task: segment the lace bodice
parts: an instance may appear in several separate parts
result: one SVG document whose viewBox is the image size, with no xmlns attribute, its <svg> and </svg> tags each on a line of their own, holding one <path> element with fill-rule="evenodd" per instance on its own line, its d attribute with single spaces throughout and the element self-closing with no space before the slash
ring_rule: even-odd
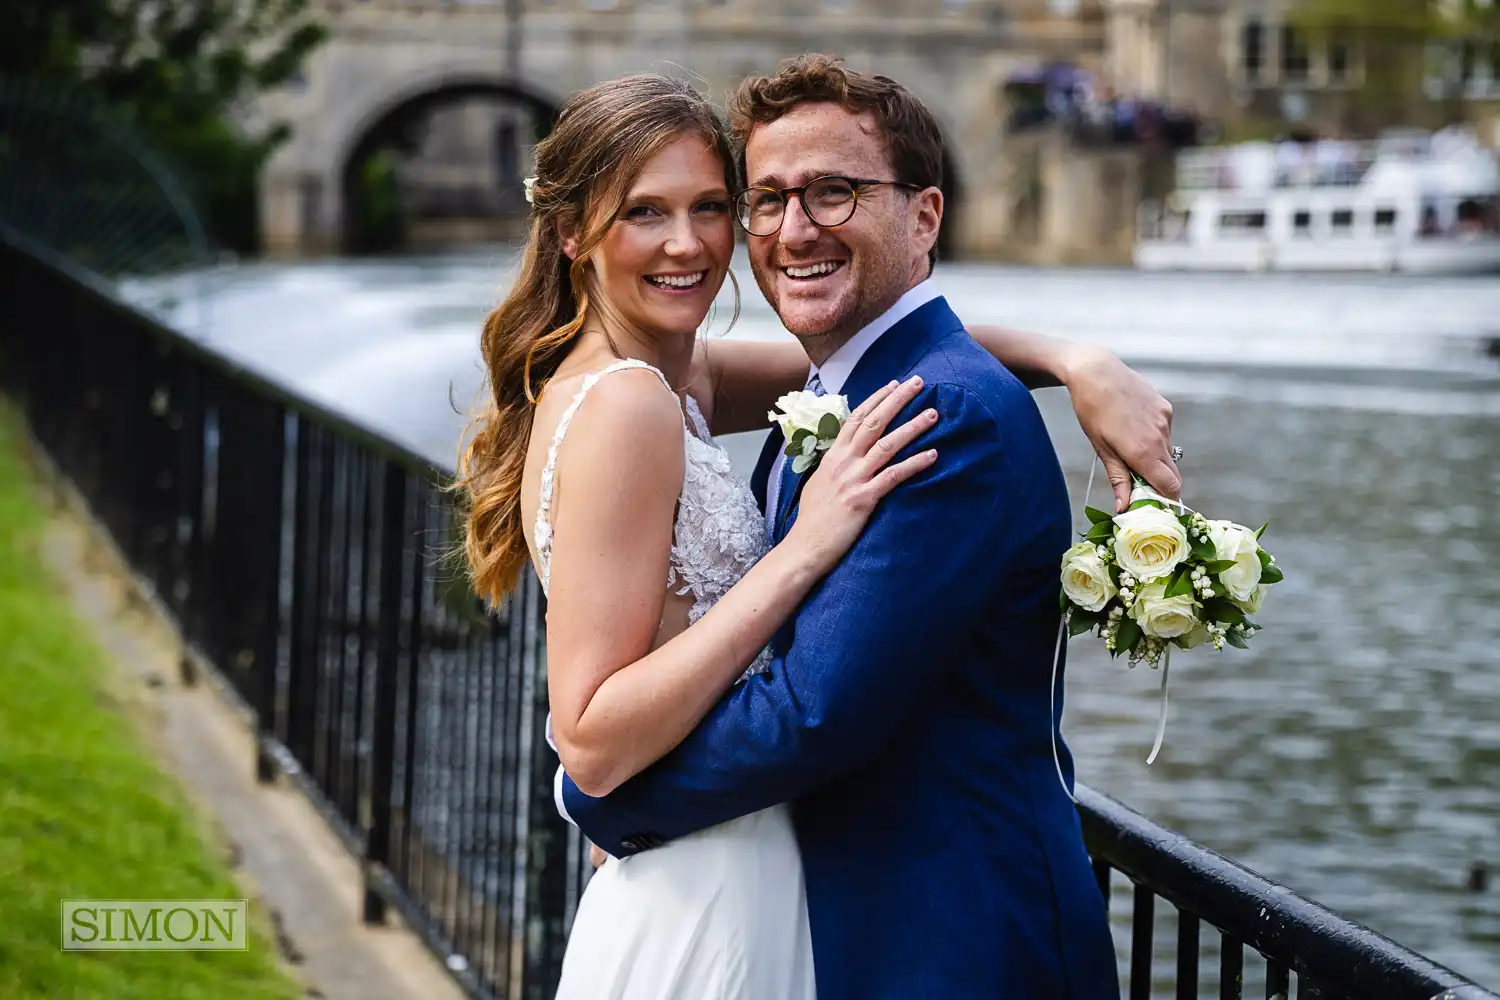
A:
<svg viewBox="0 0 1500 1000">
<path fill-rule="evenodd" d="M 687 397 L 684 424 L 685 473 L 677 510 L 666 587 L 676 594 L 693 596 L 688 623 L 697 622 L 751 567 L 769 549 L 760 512 L 750 488 L 734 475 L 727 453 L 715 443 L 694 398 Z M 638 359 L 623 359 L 587 376 L 560 419 L 550 445 L 541 478 L 540 497 L 534 530 L 539 576 L 544 594 L 549 588 L 553 532 L 549 514 L 555 485 L 557 453 L 573 418 L 591 389 L 607 374 L 637 368 L 653 371 L 670 393 L 671 387 L 660 371 Z M 770 654 L 763 650 L 746 674 L 765 669 Z"/>
</svg>

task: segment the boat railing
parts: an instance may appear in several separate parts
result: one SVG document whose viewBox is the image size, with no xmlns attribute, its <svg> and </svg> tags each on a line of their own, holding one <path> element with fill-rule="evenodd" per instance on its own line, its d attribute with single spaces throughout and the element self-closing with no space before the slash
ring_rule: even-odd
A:
<svg viewBox="0 0 1500 1000">
<path fill-rule="evenodd" d="M 1327 142 L 1307 143 L 1286 142 L 1275 144 L 1251 144 L 1183 150 L 1176 158 L 1176 188 L 1180 191 L 1221 191 L 1264 192 L 1277 189 L 1354 187 L 1360 185 L 1377 160 L 1393 155 L 1414 155 L 1391 150 L 1378 142 Z"/>
</svg>

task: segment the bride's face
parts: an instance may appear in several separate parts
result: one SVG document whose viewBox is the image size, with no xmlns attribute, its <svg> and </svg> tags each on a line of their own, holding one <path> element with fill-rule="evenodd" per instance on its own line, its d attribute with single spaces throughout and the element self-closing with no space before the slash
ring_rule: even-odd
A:
<svg viewBox="0 0 1500 1000">
<path fill-rule="evenodd" d="M 592 257 L 599 294 L 606 308 L 644 333 L 691 334 L 701 325 L 725 278 L 733 250 L 730 194 L 726 187 L 724 166 L 715 148 L 697 136 L 684 135 L 652 156 L 628 193 L 613 224 Z"/>
</svg>

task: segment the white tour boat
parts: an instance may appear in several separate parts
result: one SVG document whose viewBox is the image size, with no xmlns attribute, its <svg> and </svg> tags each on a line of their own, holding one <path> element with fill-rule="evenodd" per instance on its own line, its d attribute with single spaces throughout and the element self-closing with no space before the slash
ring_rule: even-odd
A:
<svg viewBox="0 0 1500 1000">
<path fill-rule="evenodd" d="M 1177 188 L 1165 202 L 1142 205 L 1133 260 L 1143 270 L 1395 271 L 1427 274 L 1500 271 L 1500 161 L 1468 131 L 1452 129 L 1434 134 L 1393 131 L 1372 142 L 1255 143 L 1185 150 L 1177 158 Z"/>
</svg>

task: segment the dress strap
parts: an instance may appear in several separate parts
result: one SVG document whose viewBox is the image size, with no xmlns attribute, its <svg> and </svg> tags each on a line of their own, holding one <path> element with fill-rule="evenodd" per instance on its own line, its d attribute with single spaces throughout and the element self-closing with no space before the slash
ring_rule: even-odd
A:
<svg viewBox="0 0 1500 1000">
<path fill-rule="evenodd" d="M 560 419 L 553 434 L 541 478 L 540 496 L 534 528 L 534 535 L 537 551 L 539 576 L 543 593 L 547 593 L 550 580 L 550 562 L 552 547 L 552 529 L 549 516 L 552 501 L 558 452 L 572 420 L 587 394 L 603 377 L 611 373 L 631 369 L 645 369 L 655 374 L 666 388 L 676 396 L 665 376 L 649 363 L 633 358 L 625 358 L 617 361 L 600 370 L 587 375 Z"/>
</svg>

